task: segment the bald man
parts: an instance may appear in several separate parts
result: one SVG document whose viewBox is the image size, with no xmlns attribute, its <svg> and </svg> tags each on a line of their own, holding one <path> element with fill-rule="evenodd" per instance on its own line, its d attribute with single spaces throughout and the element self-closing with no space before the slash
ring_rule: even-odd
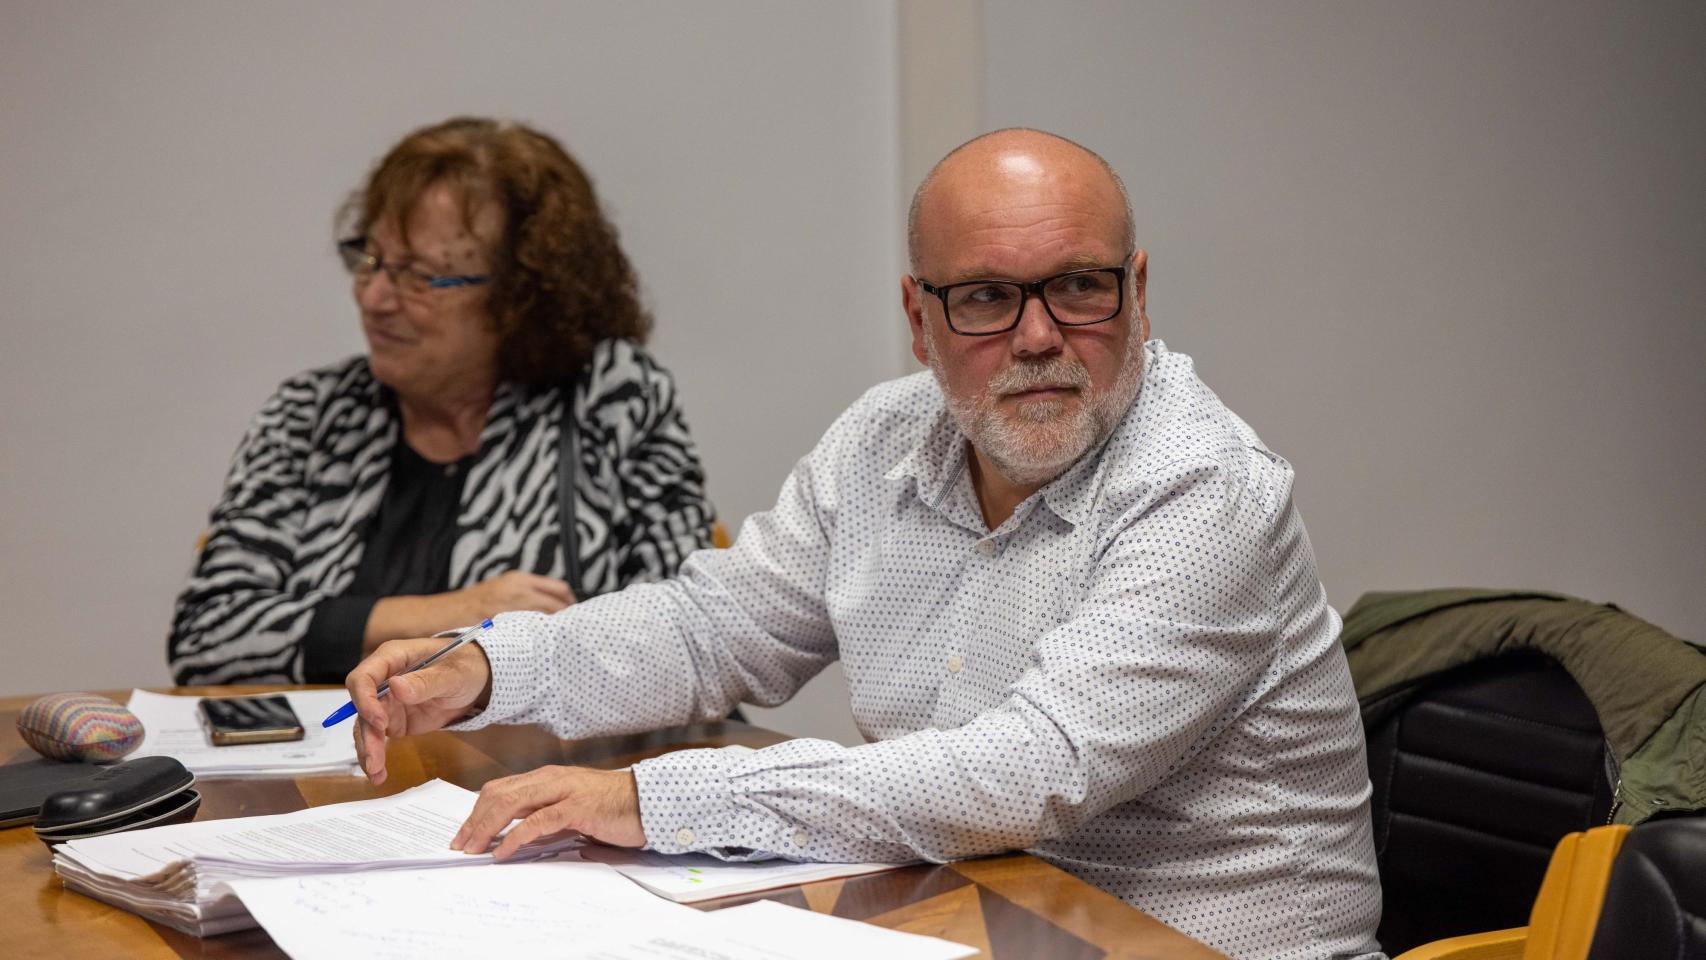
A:
<svg viewBox="0 0 1706 960">
<path fill-rule="evenodd" d="M 1373 955 L 1380 900 L 1368 811 L 1369 789 L 1357 703 L 1309 543 L 1291 497 L 1292 471 L 1196 377 L 1190 359 L 1147 337 L 1145 252 L 1137 248 L 1125 190 L 1105 161 L 1068 140 L 1012 129 L 977 138 L 946 157 L 919 188 L 908 227 L 913 271 L 900 282 L 915 353 L 931 370 L 875 387 L 843 414 L 786 480 L 775 508 L 750 519 L 732 549 L 695 553 L 674 581 L 633 587 L 555 613 L 506 613 L 473 644 L 422 672 L 396 675 L 439 645 L 434 639 L 388 643 L 349 675 L 363 765 L 375 783 L 385 779 L 384 739 L 454 724 L 543 723 L 565 738 L 615 734 L 724 717 L 737 703 L 780 704 L 834 659 L 843 662 L 864 746 L 798 739 L 765 749 L 682 750 L 617 773 L 555 766 L 489 783 L 452 845 L 479 853 L 516 817 L 498 857 L 541 834 L 575 828 L 609 843 L 740 860 L 939 861 L 1025 848 L 1230 955 L 1256 958 Z"/>
</svg>

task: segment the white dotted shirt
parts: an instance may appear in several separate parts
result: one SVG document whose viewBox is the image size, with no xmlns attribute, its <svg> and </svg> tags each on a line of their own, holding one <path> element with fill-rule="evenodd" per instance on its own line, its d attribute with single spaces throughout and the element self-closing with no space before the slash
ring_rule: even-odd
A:
<svg viewBox="0 0 1706 960">
<path fill-rule="evenodd" d="M 967 472 L 967 447 L 928 372 L 877 386 L 843 414 L 785 482 L 775 509 L 750 518 L 732 549 L 694 553 L 673 581 L 631 587 L 554 614 L 506 613 L 481 641 L 494 668 L 492 704 L 469 725 L 541 722 L 567 738 L 632 731 L 721 717 L 740 701 L 776 705 L 838 657 L 846 667 L 855 719 L 869 743 L 855 747 L 802 738 L 764 749 L 684 750 L 635 765 L 647 845 L 662 852 L 704 851 L 728 859 L 943 861 L 1023 847 L 1235 957 L 1322 957 L 1370 953 L 1380 908 L 1361 725 L 1351 682 L 1305 531 L 1291 498 L 1292 471 L 1196 377 L 1190 358 L 1150 341 L 1140 396 L 1107 443 L 1028 499 L 994 532 L 985 525 Z"/>
</svg>

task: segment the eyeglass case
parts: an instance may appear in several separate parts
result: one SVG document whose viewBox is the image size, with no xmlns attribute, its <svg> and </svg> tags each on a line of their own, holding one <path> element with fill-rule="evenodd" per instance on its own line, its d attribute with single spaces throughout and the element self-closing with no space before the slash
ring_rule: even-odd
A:
<svg viewBox="0 0 1706 960">
<path fill-rule="evenodd" d="M 33 827 L 38 837 L 48 844 L 190 819 L 199 805 L 200 795 L 193 787 L 196 778 L 177 759 L 157 756 L 140 758 L 108 767 L 77 788 L 52 794 L 45 799 Z"/>
</svg>

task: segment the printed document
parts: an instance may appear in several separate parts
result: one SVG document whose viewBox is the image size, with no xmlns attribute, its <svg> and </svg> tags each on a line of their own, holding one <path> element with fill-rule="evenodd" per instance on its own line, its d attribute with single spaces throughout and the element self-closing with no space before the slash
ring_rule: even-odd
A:
<svg viewBox="0 0 1706 960">
<path fill-rule="evenodd" d="M 588 845 L 580 851 L 580 858 L 608 864 L 631 880 L 658 895 L 680 903 L 690 903 L 808 883 L 897 869 L 902 864 L 880 863 L 817 863 L 776 860 L 745 862 L 723 861 L 705 854 L 666 855 L 648 851 Z"/>
<path fill-rule="evenodd" d="M 317 960 L 358 956 L 366 960 L 463 960 L 481 955 L 572 960 L 911 960 L 953 960 L 975 954 L 974 948 L 763 901 L 706 913 L 651 897 L 604 865 L 585 862 L 557 861 L 463 870 L 427 870 L 230 881 L 229 888 L 293 960 Z"/>
</svg>

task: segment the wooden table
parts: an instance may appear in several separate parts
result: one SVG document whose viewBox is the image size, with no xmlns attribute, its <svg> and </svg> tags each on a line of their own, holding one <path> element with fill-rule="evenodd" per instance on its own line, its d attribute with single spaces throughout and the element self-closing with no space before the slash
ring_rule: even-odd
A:
<svg viewBox="0 0 1706 960">
<path fill-rule="evenodd" d="M 1016 853 L 939 865 L 917 865 L 879 874 L 809 884 L 697 905 L 711 910 L 760 898 L 976 946 L 984 958 L 1049 958 L 1053 960 L 1091 960 L 1095 958 L 1219 958 L 1219 954 L 1106 893 L 1028 854 Z M 555 762 L 612 769 L 676 749 L 741 744 L 759 748 L 786 739 L 779 734 L 730 720 L 625 737 L 564 742 L 535 727 L 495 727 L 467 734 L 438 733 L 393 742 L 388 753 L 389 781 L 378 789 L 359 777 L 321 775 L 269 780 L 207 779 L 198 783 L 203 799 L 197 820 L 288 812 L 310 806 L 389 795 L 436 777 L 475 790 L 488 780 Z M 51 867 L 51 854 L 27 826 L 0 830 L 0 956 L 54 958 L 284 957 L 265 932 L 259 929 L 204 939 L 188 936 L 62 888 Z M 16 717 L 32 697 L 0 698 L 0 759 L 10 763 L 35 756 L 17 735 Z M 173 691 L 183 693 L 240 694 L 278 688 L 234 687 Z M 122 702 L 125 693 L 107 692 Z"/>
</svg>

